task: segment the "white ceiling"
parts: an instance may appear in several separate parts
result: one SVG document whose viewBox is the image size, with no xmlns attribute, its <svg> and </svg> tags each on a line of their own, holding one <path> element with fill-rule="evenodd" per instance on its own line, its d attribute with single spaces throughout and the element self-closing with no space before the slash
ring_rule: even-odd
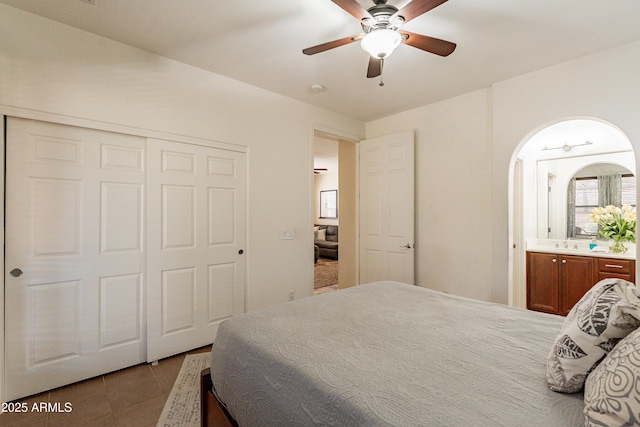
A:
<svg viewBox="0 0 640 427">
<path fill-rule="evenodd" d="M 378 87 L 379 79 L 366 79 L 367 54 L 355 43 L 312 56 L 302 55 L 302 48 L 360 33 L 360 23 L 329 0 L 71 0 L 0 0 L 0 2 L 121 42 L 284 95 L 365 121 L 371 120 L 489 86 L 493 83 L 602 50 L 640 39 L 640 0 L 451 0 L 406 24 L 406 30 L 455 42 L 459 45 L 453 55 L 443 58 L 402 44 L 385 62 L 383 87 Z M 321 83 L 327 90 L 314 94 L 309 87 Z M 390 4 L 402 7 L 408 0 L 389 0 Z M 373 1 L 358 0 L 367 8 Z"/>
</svg>

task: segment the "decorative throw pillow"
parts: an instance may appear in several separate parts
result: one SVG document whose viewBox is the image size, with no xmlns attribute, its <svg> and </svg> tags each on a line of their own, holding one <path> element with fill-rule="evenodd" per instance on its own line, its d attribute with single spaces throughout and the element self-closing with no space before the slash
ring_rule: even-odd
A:
<svg viewBox="0 0 640 427">
<path fill-rule="evenodd" d="M 640 329 L 636 329 L 619 343 L 589 375 L 585 383 L 585 392 L 584 396 L 585 406 L 585 426 L 604 426 L 615 427 L 640 425 Z"/>
<path fill-rule="evenodd" d="M 320 229 L 322 230 L 318 230 L 317 239 L 317 240 L 321 241 L 325 241 L 326 239 L 326 229 Z"/>
<path fill-rule="evenodd" d="M 616 343 L 626 336 L 640 325 L 640 294 L 634 284 L 621 279 L 604 279 L 593 286 L 571 310 L 562 326 L 547 360 L 547 381 L 551 390 L 569 393 L 577 392 L 582 389 L 588 373 L 612 350 Z"/>
</svg>

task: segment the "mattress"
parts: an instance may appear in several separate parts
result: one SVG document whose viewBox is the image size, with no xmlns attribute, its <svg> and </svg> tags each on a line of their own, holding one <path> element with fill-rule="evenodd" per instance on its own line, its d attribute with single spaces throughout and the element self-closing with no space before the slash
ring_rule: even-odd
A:
<svg viewBox="0 0 640 427">
<path fill-rule="evenodd" d="M 212 349 L 211 373 L 214 392 L 240 426 L 519 426 L 582 426 L 583 394 L 560 394 L 549 390 L 546 381 L 546 359 L 564 318 L 450 295 L 419 287 L 393 282 L 377 282 L 283 304 L 232 318 L 221 324 Z"/>
</svg>

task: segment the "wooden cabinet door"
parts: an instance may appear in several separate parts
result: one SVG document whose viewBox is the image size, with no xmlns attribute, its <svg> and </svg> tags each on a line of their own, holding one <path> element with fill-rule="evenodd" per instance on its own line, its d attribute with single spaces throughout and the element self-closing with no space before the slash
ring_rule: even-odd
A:
<svg viewBox="0 0 640 427">
<path fill-rule="evenodd" d="M 527 308 L 533 310 L 557 314 L 560 310 L 558 263 L 560 257 L 554 254 L 527 252 Z"/>
<path fill-rule="evenodd" d="M 562 309 L 560 314 L 567 315 L 571 309 L 596 282 L 595 278 L 594 259 L 590 257 L 561 255 L 560 262 L 561 304 Z"/>
<path fill-rule="evenodd" d="M 621 278 L 635 283 L 635 261 L 629 260 L 602 258 L 597 258 L 586 256 L 562 255 L 547 253 L 527 252 L 527 308 L 533 310 L 556 314 L 567 315 L 576 303 L 599 281 L 605 278 Z"/>
</svg>

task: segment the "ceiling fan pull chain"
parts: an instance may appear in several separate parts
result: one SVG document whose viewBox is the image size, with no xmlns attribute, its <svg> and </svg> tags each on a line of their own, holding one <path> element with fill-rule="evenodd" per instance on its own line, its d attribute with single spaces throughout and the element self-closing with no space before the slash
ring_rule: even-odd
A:
<svg viewBox="0 0 640 427">
<path fill-rule="evenodd" d="M 380 81 L 379 86 L 382 87 L 384 86 L 384 83 L 382 79 L 382 75 L 384 64 L 384 59 L 381 58 L 380 61 Z"/>
</svg>

